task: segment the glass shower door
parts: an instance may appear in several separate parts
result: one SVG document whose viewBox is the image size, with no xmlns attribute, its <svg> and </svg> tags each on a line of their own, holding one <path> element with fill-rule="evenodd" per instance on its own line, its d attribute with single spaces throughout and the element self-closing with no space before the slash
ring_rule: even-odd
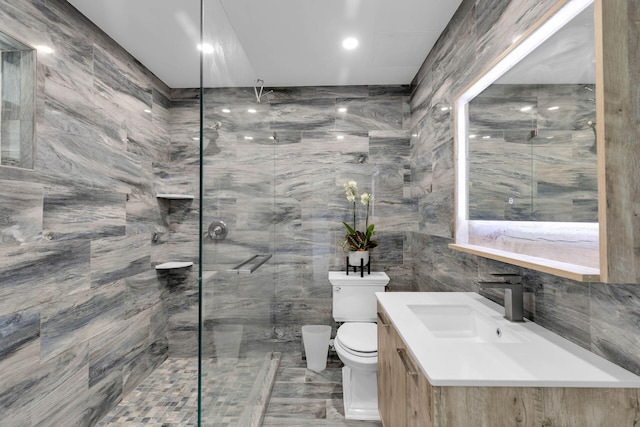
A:
<svg viewBox="0 0 640 427">
<path fill-rule="evenodd" d="M 270 106 L 256 98 L 253 87 L 245 87 L 255 77 L 247 59 L 245 76 L 242 72 L 229 73 L 225 61 L 230 53 L 221 51 L 219 40 L 233 33 L 220 0 L 201 0 L 203 4 L 202 39 L 203 52 L 200 125 L 201 165 L 201 205 L 200 352 L 200 426 L 258 426 L 268 401 L 265 386 L 275 374 L 279 360 L 274 350 L 274 302 L 275 296 L 274 229 L 275 138 L 270 132 Z M 233 53 L 235 62 L 242 50 L 239 40 Z"/>
</svg>

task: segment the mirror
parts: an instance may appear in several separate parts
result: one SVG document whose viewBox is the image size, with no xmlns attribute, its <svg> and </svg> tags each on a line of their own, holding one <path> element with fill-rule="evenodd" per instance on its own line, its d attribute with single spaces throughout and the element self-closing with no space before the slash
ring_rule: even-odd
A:
<svg viewBox="0 0 640 427">
<path fill-rule="evenodd" d="M 595 72 L 594 10 L 592 5 L 583 11 L 468 103 L 469 199 L 469 218 L 481 220 L 597 222 L 597 202 Z"/>
<path fill-rule="evenodd" d="M 27 168 L 33 168 L 33 157 L 35 117 L 35 78 L 36 50 L 18 41 L 6 34 L 0 32 L 0 98 L 1 102 L 0 117 L 0 165 Z"/>
<path fill-rule="evenodd" d="M 563 270 L 580 271 L 580 280 L 594 279 L 599 273 L 598 208 L 596 128 L 594 0 L 572 0 L 560 2 L 545 19 L 518 41 L 456 99 L 456 242 L 452 247 L 496 259 L 530 267 L 540 264 Z"/>
</svg>

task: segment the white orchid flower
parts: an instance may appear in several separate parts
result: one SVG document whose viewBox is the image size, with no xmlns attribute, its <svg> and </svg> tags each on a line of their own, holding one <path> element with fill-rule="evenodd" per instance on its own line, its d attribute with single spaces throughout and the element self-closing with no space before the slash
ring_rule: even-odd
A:
<svg viewBox="0 0 640 427">
<path fill-rule="evenodd" d="M 361 202 L 363 205 L 367 205 L 368 204 L 372 201 L 374 200 L 374 196 L 371 194 L 367 193 L 363 193 L 360 197 L 361 198 Z"/>
</svg>

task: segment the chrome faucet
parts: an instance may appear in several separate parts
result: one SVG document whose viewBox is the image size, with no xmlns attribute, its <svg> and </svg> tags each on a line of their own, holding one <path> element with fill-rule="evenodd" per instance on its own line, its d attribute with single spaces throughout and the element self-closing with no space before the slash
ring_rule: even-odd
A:
<svg viewBox="0 0 640 427">
<path fill-rule="evenodd" d="M 504 300 L 505 312 L 505 318 L 512 322 L 524 322 L 523 294 L 522 277 L 517 274 L 499 274 L 492 274 L 492 276 L 504 278 L 504 281 L 488 282 L 479 282 L 480 289 L 500 288 L 505 289 L 505 296 Z"/>
</svg>

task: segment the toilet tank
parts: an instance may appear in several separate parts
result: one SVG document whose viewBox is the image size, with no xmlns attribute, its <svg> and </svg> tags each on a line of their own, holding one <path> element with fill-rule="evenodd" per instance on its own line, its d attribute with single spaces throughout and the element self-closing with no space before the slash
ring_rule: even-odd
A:
<svg viewBox="0 0 640 427">
<path fill-rule="evenodd" d="M 332 312 L 334 320 L 340 322 L 354 321 L 369 322 L 375 322 L 377 306 L 375 292 L 384 292 L 385 288 L 389 281 L 387 274 L 383 272 L 373 272 L 369 275 L 365 274 L 361 278 L 359 273 L 351 273 L 348 275 L 343 271 L 339 272 L 329 272 L 329 278 L 332 288 L 332 299 L 333 305 Z"/>
</svg>

